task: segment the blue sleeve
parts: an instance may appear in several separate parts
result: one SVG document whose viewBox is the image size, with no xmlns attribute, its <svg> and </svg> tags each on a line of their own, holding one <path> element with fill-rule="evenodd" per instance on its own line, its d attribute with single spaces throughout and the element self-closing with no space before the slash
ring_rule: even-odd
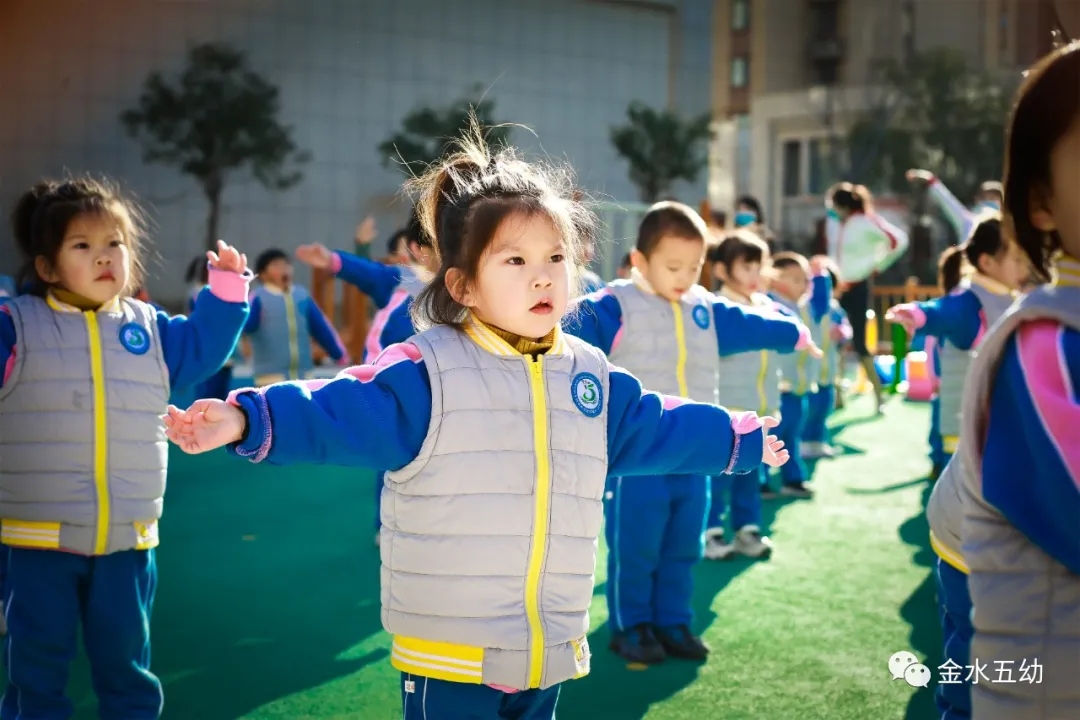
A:
<svg viewBox="0 0 1080 720">
<path fill-rule="evenodd" d="M 404 342 L 416 334 L 416 330 L 412 322 L 411 313 L 412 298 L 409 298 L 391 312 L 387 320 L 380 337 L 380 346 L 384 348 L 394 344 Z"/>
<path fill-rule="evenodd" d="M 980 314 L 982 307 L 975 293 L 969 290 L 964 292 L 949 294 L 937 299 L 917 303 L 921 310 L 925 313 L 926 323 L 921 329 L 925 334 L 937 336 L 946 340 L 955 347 L 961 350 L 968 350 L 973 346 L 982 325 Z"/>
<path fill-rule="evenodd" d="M 793 352 L 800 339 L 802 331 L 802 323 L 789 315 L 773 311 L 763 311 L 749 308 L 730 302 L 723 298 L 717 298 L 713 303 L 715 326 L 721 356 L 760 350 L 772 350 L 782 353 Z"/>
<path fill-rule="evenodd" d="M 646 392 L 635 377 L 625 371 L 612 367 L 609 377 L 608 441 L 609 475 L 721 474 L 731 463 L 733 451 L 738 453 L 731 472 L 740 474 L 755 470 L 761 464 L 764 436 L 760 429 L 738 436 L 738 446 L 731 416 L 726 409 L 718 406 L 664 397 L 652 392 Z"/>
<path fill-rule="evenodd" d="M 249 315 L 249 306 L 247 302 L 227 302 L 216 297 L 208 288 L 204 288 L 196 299 L 195 308 L 190 317 L 181 315 L 171 316 L 164 312 L 158 312 L 156 317 L 171 386 L 174 390 L 188 387 L 208 377 L 224 366 L 233 353 Z"/>
<path fill-rule="evenodd" d="M 342 341 L 328 319 L 318 306 L 314 299 L 309 296 L 305 298 L 307 320 L 311 336 L 322 349 L 335 361 L 340 361 L 346 354 Z"/>
<path fill-rule="evenodd" d="M 431 389 L 427 372 L 414 346 L 398 345 L 384 351 L 374 364 L 348 368 L 331 381 L 291 382 L 274 384 L 258 390 L 247 390 L 238 394 L 237 400 L 247 416 L 248 426 L 246 438 L 230 448 L 230 452 L 257 461 L 264 460 L 275 465 L 306 463 L 391 469 L 401 469 L 416 457 L 426 436 L 431 412 Z"/>
<path fill-rule="evenodd" d="M 250 334 L 258 332 L 261 315 L 261 301 L 259 295 L 253 295 L 250 300 L 250 309 L 249 314 L 243 329 L 243 334 Z"/>
<path fill-rule="evenodd" d="M 401 267 L 393 265 L 385 265 L 344 251 L 335 251 L 341 262 L 341 266 L 336 276 L 360 289 L 363 293 L 369 296 L 379 309 L 387 305 L 394 291 L 401 282 Z"/>
<path fill-rule="evenodd" d="M 811 317 L 815 324 L 820 323 L 830 310 L 833 290 L 830 276 L 826 273 L 821 275 L 815 276 L 812 281 L 812 288 L 810 300 L 810 305 Z"/>
<path fill-rule="evenodd" d="M 1076 442 L 1076 428 L 1080 423 L 1080 333 L 1063 330 L 1054 322 L 1024 325 L 1010 340 L 991 392 L 988 429 L 982 468 L 983 497 L 1033 543 L 1070 570 L 1080 576 L 1080 448 Z"/>
<path fill-rule="evenodd" d="M 13 319 L 10 314 L 0 307 L 0 387 L 2 387 L 5 379 L 7 365 L 9 361 L 14 355 L 16 351 L 16 343 L 17 339 Z"/>
<path fill-rule="evenodd" d="M 564 331 L 579 338 L 600 349 L 606 354 L 610 354 L 615 339 L 622 327 L 621 306 L 615 296 L 608 291 L 602 290 L 594 294 L 579 299 L 574 308 L 566 317 L 563 322 Z"/>
</svg>

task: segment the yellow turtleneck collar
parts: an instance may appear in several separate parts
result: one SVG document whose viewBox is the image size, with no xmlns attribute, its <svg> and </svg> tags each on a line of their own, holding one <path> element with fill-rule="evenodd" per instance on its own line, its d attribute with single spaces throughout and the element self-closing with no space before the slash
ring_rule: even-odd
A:
<svg viewBox="0 0 1080 720">
<path fill-rule="evenodd" d="M 1055 261 L 1052 274 L 1053 278 L 1053 284 L 1060 286 L 1076 287 L 1080 287 L 1080 261 L 1066 254 L 1062 254 Z"/>
<path fill-rule="evenodd" d="M 48 292 L 47 301 L 53 309 L 69 312 L 110 311 L 116 311 L 119 307 L 119 298 L 113 298 L 103 304 L 62 288 L 51 288 Z"/>
<path fill-rule="evenodd" d="M 546 353 L 553 347 L 555 336 L 554 328 L 544 337 L 536 340 L 518 335 L 496 327 L 478 319 L 483 326 L 505 341 L 520 354 L 535 357 Z"/>
</svg>

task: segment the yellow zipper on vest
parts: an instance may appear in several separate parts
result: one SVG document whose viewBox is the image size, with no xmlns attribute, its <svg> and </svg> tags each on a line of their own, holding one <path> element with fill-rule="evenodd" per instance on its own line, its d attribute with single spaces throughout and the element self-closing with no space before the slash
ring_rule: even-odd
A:
<svg viewBox="0 0 1080 720">
<path fill-rule="evenodd" d="M 689 397 L 685 375 L 686 355 L 685 334 L 683 322 L 681 302 L 671 301 L 672 309 L 673 309 L 676 339 L 678 353 L 676 369 L 677 380 L 681 397 Z"/>
<path fill-rule="evenodd" d="M 757 388 L 759 399 L 759 415 L 765 415 L 773 409 L 768 407 L 768 397 L 765 383 L 768 376 L 769 350 L 760 350 L 761 364 L 761 368 L 757 380 Z"/>
<path fill-rule="evenodd" d="M 798 351 L 796 363 L 798 382 L 795 393 L 799 395 L 805 394 L 807 388 L 806 367 L 805 369 L 806 360 L 808 355 L 806 351 Z M 808 329 L 811 324 L 809 313 L 808 313 L 805 305 L 800 308 L 801 319 Z"/>
<path fill-rule="evenodd" d="M 539 688 L 543 674 L 545 641 L 539 607 L 540 603 L 540 582 L 547 544 L 551 481 L 550 474 L 546 396 L 543 375 L 543 355 L 539 355 L 535 360 L 525 356 L 529 369 L 534 421 L 534 439 L 537 467 L 533 532 L 526 579 L 525 606 L 530 633 L 527 689 Z"/>
<path fill-rule="evenodd" d="M 95 554 L 102 555 L 106 553 L 110 523 L 110 503 L 108 483 L 108 448 L 106 394 L 106 387 L 100 329 L 95 311 L 83 312 L 87 324 L 92 378 L 94 430 L 94 481 L 98 507 L 95 543 Z"/>
<path fill-rule="evenodd" d="M 297 320 L 295 316 L 296 306 L 290 291 L 286 291 L 284 295 L 288 335 L 289 351 L 290 355 L 288 380 L 297 379 L 299 376 L 299 348 L 297 326 Z"/>
<path fill-rule="evenodd" d="M 826 385 L 832 384 L 832 378 L 829 377 L 830 371 L 831 327 L 831 320 L 828 314 L 822 319 L 821 326 L 822 347 L 821 372 L 819 379 L 819 384 Z"/>
</svg>

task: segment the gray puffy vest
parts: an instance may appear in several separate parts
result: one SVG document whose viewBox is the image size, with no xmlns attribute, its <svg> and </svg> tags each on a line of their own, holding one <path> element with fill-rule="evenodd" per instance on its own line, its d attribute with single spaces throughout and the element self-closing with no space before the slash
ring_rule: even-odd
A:
<svg viewBox="0 0 1080 720">
<path fill-rule="evenodd" d="M 834 385 L 840 383 L 840 344 L 833 339 L 833 329 L 837 324 L 834 319 L 834 315 L 840 308 L 838 301 L 833 297 L 830 304 L 829 312 L 822 321 L 822 326 L 820 330 L 820 341 L 819 345 L 823 352 L 823 358 L 818 361 L 819 369 L 817 383 L 821 386 Z"/>
<path fill-rule="evenodd" d="M 156 546 L 166 480 L 168 446 L 161 417 L 168 405 L 170 389 L 153 307 L 133 299 L 123 299 L 114 311 L 85 312 L 52 309 L 41 297 L 23 296 L 9 302 L 17 336 L 14 369 L 0 391 L 0 538 L 5 545 L 63 550 L 91 556 Z"/>
<path fill-rule="evenodd" d="M 639 287 L 632 280 L 617 280 L 607 286 L 620 303 L 622 314 L 622 328 L 620 342 L 610 354 L 611 361 L 636 376 L 644 388 L 663 394 L 684 397 L 700 402 L 717 403 L 719 354 L 713 307 L 716 297 L 700 286 L 692 287 L 679 302 L 672 302 Z"/>
<path fill-rule="evenodd" d="M 502 685 L 519 689 L 546 688 L 589 672 L 587 636 L 607 465 L 608 362 L 601 352 L 584 342 L 557 332 L 554 348 L 536 362 L 520 354 L 486 328 L 470 322 L 468 335 L 448 326 L 434 327 L 410 339 L 421 351 L 431 382 L 432 408 L 429 429 L 418 456 L 404 468 L 387 473 L 381 501 L 381 593 L 383 626 L 395 636 L 391 663 L 400 671 L 451 681 Z"/>
<path fill-rule="evenodd" d="M 936 554 L 949 564 L 966 574 L 968 568 L 961 551 L 961 531 L 963 512 L 960 490 L 965 472 L 963 454 L 957 451 L 951 458 L 934 485 L 927 506 L 926 513 L 930 531 L 930 544 Z"/>
<path fill-rule="evenodd" d="M 780 387 L 783 391 L 801 395 L 817 392 L 817 381 L 821 371 L 820 361 L 804 350 L 784 355 L 777 355 L 781 377 Z M 818 347 L 822 347 L 824 343 L 823 336 L 828 336 L 831 323 L 827 313 L 820 323 L 813 323 L 809 306 L 809 302 L 805 300 L 797 304 L 775 295 L 774 300 L 784 307 L 810 329 L 811 338 Z"/>
<path fill-rule="evenodd" d="M 941 424 L 940 429 L 942 436 L 948 438 L 957 438 L 960 434 L 961 418 L 960 414 L 962 391 L 974 348 L 967 350 L 960 350 L 942 338 L 940 345 L 940 387 L 939 391 Z M 1014 301 L 1014 295 L 994 292 L 968 277 L 961 281 L 960 288 L 969 289 L 974 293 L 981 303 L 984 316 L 984 327 L 990 329 Z M 950 447 L 956 440 L 950 440 L 946 452 L 955 452 Z"/>
<path fill-rule="evenodd" d="M 309 327 L 304 304 L 310 297 L 304 288 L 294 285 L 287 293 L 273 291 L 261 286 L 254 289 L 254 296 L 259 298 L 260 312 L 258 328 L 250 337 L 253 360 L 253 373 L 256 379 L 262 376 L 279 376 L 277 380 L 290 380 L 301 379 L 313 368 L 313 362 Z"/>
<path fill-rule="evenodd" d="M 1042 683 L 981 683 L 972 686 L 972 716 L 980 720 L 1054 720 L 1080 717 L 1080 578 L 1041 550 L 981 496 L 981 469 L 986 427 L 987 398 L 991 397 L 996 371 L 1009 338 L 1022 322 L 1043 318 L 1052 318 L 1080 332 L 1080 288 L 1045 286 L 1035 290 L 1016 304 L 984 338 L 969 371 L 965 389 L 960 451 L 965 471 L 960 489 L 963 511 L 961 552 L 969 568 L 969 588 L 974 607 L 973 620 L 975 631 L 970 656 L 985 661 L 1011 661 L 1015 671 L 1023 659 L 1029 664 L 1036 658 L 1042 667 Z"/>
<path fill-rule="evenodd" d="M 761 415 L 778 415 L 780 400 L 779 353 L 761 350 L 720 357 L 719 366 L 719 386 L 718 399 L 720 404 L 732 410 L 753 411 Z M 752 306 L 758 307 L 772 305 L 773 301 L 759 295 Z M 740 302 L 731 295 L 724 295 L 734 302 Z"/>
</svg>

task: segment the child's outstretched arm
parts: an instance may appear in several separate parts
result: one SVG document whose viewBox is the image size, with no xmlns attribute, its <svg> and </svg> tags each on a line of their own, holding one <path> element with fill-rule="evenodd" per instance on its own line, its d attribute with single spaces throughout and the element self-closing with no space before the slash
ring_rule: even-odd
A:
<svg viewBox="0 0 1080 720">
<path fill-rule="evenodd" d="M 808 350 L 817 357 L 822 353 L 812 341 L 809 329 L 797 319 L 781 312 L 767 308 L 757 308 L 736 304 L 721 297 L 713 301 L 714 324 L 721 356 L 760 350 L 774 350 L 785 354 L 799 350 Z"/>
<path fill-rule="evenodd" d="M 14 368 L 15 356 L 17 351 L 16 344 L 17 338 L 13 319 L 5 303 L 0 305 L 0 388 L 4 385 L 8 377 Z"/>
<path fill-rule="evenodd" d="M 314 299 L 309 296 L 305 300 L 306 306 L 305 311 L 311 336 L 333 361 L 339 364 L 347 364 L 349 357 L 340 337 L 329 320 L 318 306 Z"/>
<path fill-rule="evenodd" d="M 943 213 L 956 232 L 961 243 L 966 239 L 974 221 L 974 216 L 933 173 L 925 170 L 908 170 L 907 175 L 908 182 L 917 182 L 924 183 L 931 198 Z"/>
<path fill-rule="evenodd" d="M 622 320 L 621 307 L 615 295 L 606 287 L 598 291 L 578 299 L 574 307 L 563 320 L 564 331 L 581 339 L 600 349 L 606 354 L 610 354 L 616 347 L 622 331 Z"/>
<path fill-rule="evenodd" d="M 221 368 L 232 355 L 249 316 L 248 286 L 252 276 L 246 265 L 246 258 L 231 247 L 219 240 L 219 253 L 210 253 L 209 285 L 201 291 L 190 316 L 170 316 L 161 310 L 157 312 L 156 319 L 172 389 L 185 388 L 208 377 Z"/>
<path fill-rule="evenodd" d="M 315 268 L 328 271 L 345 281 L 355 286 L 371 298 L 377 307 L 381 309 L 388 304 L 394 291 L 401 282 L 401 267 L 397 265 L 386 265 L 343 251 L 332 251 L 320 244 L 314 243 L 298 247 L 295 254 L 298 259 Z"/>
<path fill-rule="evenodd" d="M 1080 576 L 1080 443 L 1076 441 L 1080 418 L 1080 333 L 1065 329 L 1055 321 L 1036 321 L 1022 325 L 1009 343 L 993 383 L 982 469 L 982 496 L 1031 541 L 1074 573 Z"/>
<path fill-rule="evenodd" d="M 967 350 L 973 347 L 983 327 L 982 306 L 976 295 L 968 289 L 932 300 L 915 303 L 906 303 L 892 307 L 886 313 L 885 319 L 905 326 L 909 332 L 918 332 L 943 338 L 958 349 Z"/>
<path fill-rule="evenodd" d="M 608 442 L 609 476 L 640 475 L 745 473 L 754 470 L 763 462 L 775 466 L 782 465 L 789 457 L 782 443 L 772 436 L 766 437 L 765 431 L 777 424 L 775 418 L 759 418 L 753 413 L 729 413 L 725 408 L 644 391 L 637 379 L 624 370 L 611 366 L 609 377 Z"/>
<path fill-rule="evenodd" d="M 825 268 L 824 262 L 827 258 L 814 257 L 811 261 L 812 272 L 811 291 L 810 301 L 809 301 L 811 317 L 814 323 L 819 323 L 829 314 L 831 307 L 833 290 L 831 278 Z"/>
<path fill-rule="evenodd" d="M 255 462 L 266 461 L 277 466 L 302 463 L 399 469 L 416 457 L 426 436 L 431 412 L 430 382 L 419 350 L 409 343 L 389 347 L 372 364 L 348 368 L 331 380 L 279 383 L 256 389 L 245 389 L 231 393 L 229 401 L 199 400 L 186 411 L 171 407 L 166 422 L 168 437 L 186 452 L 199 453 L 228 445 L 231 452 Z"/>
</svg>

